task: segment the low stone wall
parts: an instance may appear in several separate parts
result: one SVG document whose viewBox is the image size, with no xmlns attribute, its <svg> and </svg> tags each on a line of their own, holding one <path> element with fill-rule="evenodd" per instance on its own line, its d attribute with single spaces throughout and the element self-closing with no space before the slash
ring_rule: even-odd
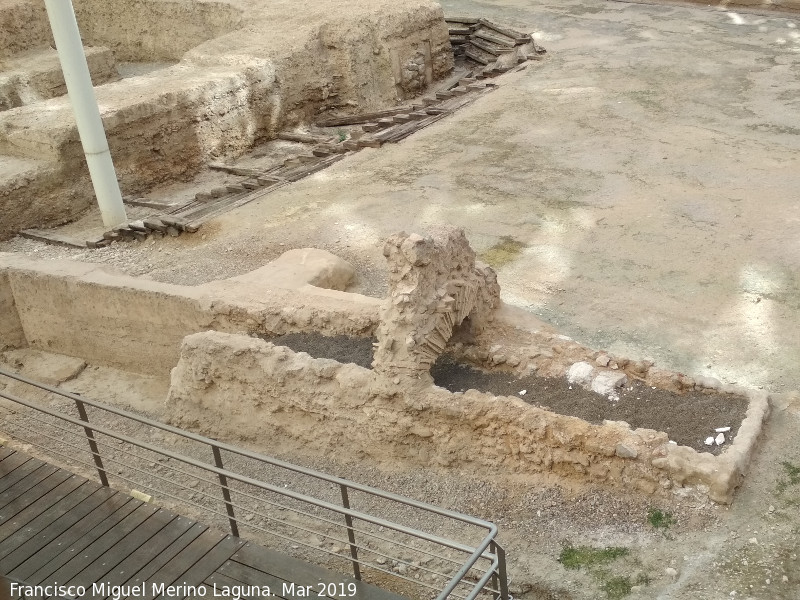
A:
<svg viewBox="0 0 800 600">
<path fill-rule="evenodd" d="M 402 461 L 414 464 L 467 467 L 484 472 L 501 469 L 504 474 L 553 473 L 564 476 L 635 487 L 651 493 L 664 476 L 636 456 L 645 457 L 668 441 L 666 434 L 648 430 L 632 431 L 623 424 L 592 425 L 579 419 L 547 412 L 514 398 L 500 398 L 473 390 L 458 395 L 428 384 L 417 389 L 396 385 L 368 369 L 325 359 L 317 359 L 261 340 L 216 332 L 207 332 L 188 336 L 182 344 L 180 361 L 173 372 L 167 405 L 175 423 L 222 438 L 255 440 L 268 446 L 292 442 L 312 453 L 342 453 L 384 461 Z"/>
<path fill-rule="evenodd" d="M 17 348 L 26 346 L 27 344 L 24 333 L 15 304 L 8 275 L 9 274 L 0 271 L 0 350 L 8 348 Z"/>
<path fill-rule="evenodd" d="M 326 252 L 309 250 L 323 260 L 308 262 L 306 271 L 296 269 L 289 275 L 280 273 L 280 259 L 244 276 L 194 287 L 173 285 L 130 277 L 100 265 L 67 261 L 42 261 L 0 252 L 0 307 L 15 305 L 15 311 L 4 311 L 0 323 L 0 347 L 18 347 L 25 344 L 44 350 L 81 358 L 88 362 L 151 375 L 166 375 L 178 360 L 181 341 L 187 335 L 208 329 L 242 333 L 275 334 L 313 330 L 330 334 L 369 335 L 377 320 L 378 300 L 312 285 L 305 281 L 314 281 L 319 286 L 334 286 L 341 268 L 321 279 L 317 276 L 339 260 Z"/>
<path fill-rule="evenodd" d="M 751 397 L 751 408 L 734 444 L 718 457 L 669 444 L 666 433 L 643 429 L 632 430 L 626 423 L 608 422 L 596 426 L 574 417 L 555 414 L 511 397 L 497 397 L 472 390 L 465 393 L 453 393 L 424 383 L 415 389 L 358 366 L 310 356 L 249 337 L 212 332 L 189 335 L 182 344 L 180 361 L 173 371 L 167 404 L 173 423 L 228 440 L 252 440 L 269 451 L 292 446 L 301 451 L 367 457 L 373 460 L 465 468 L 487 475 L 547 473 L 651 493 L 670 488 L 674 484 L 707 486 L 709 497 L 718 502 L 729 503 L 743 472 L 768 406 L 765 394 Z"/>
<path fill-rule="evenodd" d="M 111 47 L 119 60 L 180 62 L 162 70 L 97 87 L 96 94 L 123 194 L 142 194 L 160 183 L 191 178 L 208 162 L 223 156 L 237 156 L 286 127 L 310 121 L 330 109 L 348 107 L 364 111 L 384 108 L 421 92 L 424 85 L 444 76 L 453 65 L 448 30 L 441 7 L 429 0 L 394 3 L 384 0 L 340 0 L 335 6 L 315 2 L 299 11 L 291 1 L 223 0 L 219 2 L 136 0 L 81 0 L 75 4 L 87 43 Z M 64 96 L 13 108 L 0 113 L 0 159 L 8 164 L 0 173 L 0 241 L 25 228 L 47 226 L 74 218 L 91 204 L 91 187 L 69 100 Z M 46 50 L 49 42 L 43 5 L 7 0 L 11 7 L 0 1 L 0 23 L 8 22 L 10 31 L 0 34 L 0 54 L 17 48 Z M 40 34 L 28 36 L 27 23 L 18 20 L 27 13 Z"/>
</svg>

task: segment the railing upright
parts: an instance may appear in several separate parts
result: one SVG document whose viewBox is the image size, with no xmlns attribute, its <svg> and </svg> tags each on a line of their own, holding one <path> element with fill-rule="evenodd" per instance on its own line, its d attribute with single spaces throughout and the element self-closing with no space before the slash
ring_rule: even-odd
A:
<svg viewBox="0 0 800 600">
<path fill-rule="evenodd" d="M 229 488 L 227 478 L 224 474 L 218 472 L 218 476 L 220 483 L 223 497 L 226 507 L 226 511 L 228 515 L 231 532 L 234 537 L 239 537 L 238 524 L 236 520 Z M 215 465 L 219 469 L 224 469 L 220 449 L 215 445 L 211 445 L 213 453 Z"/>
<path fill-rule="evenodd" d="M 353 570 L 355 579 L 361 580 L 360 565 L 358 559 L 358 553 L 354 534 L 352 516 L 346 512 L 344 516 L 347 527 L 348 537 L 350 544 L 350 554 L 351 554 Z M 345 509 L 350 509 L 349 497 L 347 488 L 344 484 L 340 484 L 340 488 L 342 500 L 342 504 Z"/>
<path fill-rule="evenodd" d="M 110 487 L 104 467 L 94 435 L 93 430 L 88 425 L 88 416 L 83 402 L 75 397 L 75 402 L 79 415 L 80 420 L 87 424 L 84 429 L 93 457 L 94 462 L 97 468 L 100 481 L 103 486 Z"/>
<path fill-rule="evenodd" d="M 498 576 L 499 582 L 500 600 L 509 600 L 508 581 L 506 567 L 506 557 L 504 549 L 495 542 L 493 541 L 492 545 L 493 545 L 494 552 L 498 560 L 498 566 L 496 574 Z"/>
</svg>

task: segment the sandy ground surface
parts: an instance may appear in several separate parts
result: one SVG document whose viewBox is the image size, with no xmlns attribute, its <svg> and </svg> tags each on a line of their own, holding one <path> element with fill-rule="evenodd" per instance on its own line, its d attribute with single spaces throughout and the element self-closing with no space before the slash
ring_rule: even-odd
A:
<svg viewBox="0 0 800 600">
<path fill-rule="evenodd" d="M 395 146 L 365 151 L 212 223 L 194 236 L 113 247 L 96 252 L 59 249 L 16 239 L 0 249 L 112 263 L 129 272 L 176 283 L 193 283 L 237 274 L 259 266 L 291 247 L 320 246 L 352 261 L 359 271 L 358 290 L 380 296 L 383 289 L 383 239 L 399 229 L 422 232 L 433 223 L 463 225 L 474 247 L 497 266 L 505 301 L 527 308 L 580 342 L 634 358 L 652 358 L 662 367 L 786 393 L 800 388 L 800 277 L 800 212 L 796 200 L 800 182 L 800 16 L 594 1 L 447 0 L 445 14 L 477 14 L 533 33 L 549 52 L 547 60 L 501 79 L 502 87 L 467 108 Z M 587 569 L 566 570 L 556 561 L 563 544 L 621 545 L 632 552 L 612 568 L 637 582 L 643 573 L 650 583 L 628 597 L 674 599 L 800 598 L 800 487 L 792 475 L 800 462 L 798 396 L 782 395 L 765 433 L 765 441 L 732 508 L 710 508 L 676 495 L 669 508 L 678 521 L 666 535 L 651 530 L 646 518 L 648 500 L 583 490 L 553 490 L 536 482 L 517 482 L 511 494 L 494 489 L 482 504 L 463 499 L 463 508 L 499 521 L 512 554 L 515 580 L 526 598 L 611 598 L 601 577 Z M 453 475 L 411 473 L 378 479 L 380 484 L 427 498 L 435 481 L 452 481 Z"/>
</svg>

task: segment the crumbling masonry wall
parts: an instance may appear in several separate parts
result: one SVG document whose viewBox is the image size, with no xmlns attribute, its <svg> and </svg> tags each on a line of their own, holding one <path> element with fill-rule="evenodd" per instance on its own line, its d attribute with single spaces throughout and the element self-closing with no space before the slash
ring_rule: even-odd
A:
<svg viewBox="0 0 800 600">
<path fill-rule="evenodd" d="M 434 386 L 416 389 L 397 385 L 368 369 L 325 359 L 317 359 L 258 339 L 207 331 L 187 337 L 181 347 L 181 358 L 173 372 L 167 406 L 175 424 L 229 439 L 248 439 L 270 446 L 270 439 L 285 449 L 289 444 L 310 454 L 333 453 L 409 464 L 467 467 L 486 473 L 501 470 L 503 474 L 551 473 L 617 485 L 627 485 L 652 493 L 666 476 L 651 467 L 645 458 L 668 440 L 666 434 L 648 430 L 631 431 L 625 424 L 592 425 L 579 419 L 547 412 L 514 398 L 500 398 L 473 390 L 454 394 Z"/>
<path fill-rule="evenodd" d="M 144 194 L 156 184 L 191 178 L 208 162 L 223 156 L 237 156 L 286 127 L 310 121 L 332 109 L 377 110 L 419 93 L 424 85 L 444 76 L 453 65 L 448 30 L 441 7 L 430 0 L 411 0 L 401 3 L 384 0 L 343 0 L 308 3 L 300 11 L 291 0 L 222 0 L 217 2 L 186 0 L 76 0 L 76 9 L 86 44 L 113 51 L 118 61 L 167 62 L 159 70 L 102 85 L 95 90 L 123 194 Z M 0 111 L 0 186 L 0 241 L 26 227 L 42 227 L 70 220 L 92 205 L 93 196 L 69 100 L 60 96 Z M 0 58 L 27 53 L 37 62 L 54 56 L 43 4 L 32 0 L 0 0 Z"/>
<path fill-rule="evenodd" d="M 7 253 L 0 253 L 0 348 L 30 346 L 34 348 L 80 358 L 88 362 L 145 374 L 166 376 L 178 360 L 182 340 L 187 335 L 209 329 L 232 332 L 275 334 L 304 331 L 325 331 L 332 335 L 370 335 L 377 320 L 378 300 L 330 289 L 340 276 L 340 270 L 328 268 L 337 261 L 344 262 L 324 251 L 306 249 L 319 259 L 305 274 L 296 264 L 293 270 L 284 269 L 280 259 L 246 275 L 196 286 L 179 286 L 130 277 L 105 266 L 69 261 L 41 261 Z"/>
<path fill-rule="evenodd" d="M 701 485 L 714 501 L 729 503 L 744 471 L 769 408 L 766 393 L 750 394 L 751 404 L 735 442 L 722 455 L 700 454 L 691 449 L 669 444 L 667 434 L 645 429 L 632 430 L 627 423 L 607 421 L 600 425 L 546 411 L 513 397 L 497 397 L 473 390 L 456 394 L 434 386 L 399 385 L 373 371 L 355 365 L 317 358 L 250 337 L 213 332 L 190 335 L 182 343 L 180 360 L 173 371 L 167 404 L 173 423 L 229 440 L 250 440 L 266 450 L 309 454 L 332 453 L 394 463 L 464 468 L 489 476 L 516 474 L 549 474 L 654 493 L 678 485 Z"/>
<path fill-rule="evenodd" d="M 409 377 L 430 379 L 429 369 L 444 350 L 455 329 L 468 319 L 472 334 L 480 334 L 493 318 L 493 313 L 500 304 L 500 290 L 495 272 L 488 266 L 478 263 L 462 229 L 442 228 L 427 237 L 402 233 L 391 236 L 386 243 L 383 252 L 388 261 L 389 281 L 389 292 L 381 310 L 381 321 L 377 331 L 378 344 L 373 365 L 377 372 L 388 377 Z"/>
</svg>

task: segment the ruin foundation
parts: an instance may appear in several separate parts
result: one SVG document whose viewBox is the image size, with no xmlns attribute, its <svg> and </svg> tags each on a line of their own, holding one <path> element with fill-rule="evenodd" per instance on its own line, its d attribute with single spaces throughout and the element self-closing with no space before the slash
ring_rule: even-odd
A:
<svg viewBox="0 0 800 600">
<path fill-rule="evenodd" d="M 546 474 L 657 494 L 676 486 L 691 486 L 718 502 L 729 503 L 748 466 L 769 409 L 768 394 L 666 371 L 615 356 L 593 372 L 597 379 L 616 373 L 675 391 L 706 388 L 747 396 L 750 406 L 733 442 L 718 456 L 670 443 L 666 433 L 609 421 L 597 425 L 535 407 L 517 398 L 477 392 L 453 393 L 432 385 L 427 368 L 445 348 L 487 368 L 503 369 L 511 375 L 529 373 L 563 377 L 576 362 L 594 361 L 601 355 L 549 329 L 523 311 L 501 305 L 492 269 L 476 263 L 462 232 L 443 230 L 430 237 L 400 234 L 390 239 L 386 247 L 392 273 L 389 296 L 383 301 L 343 291 L 354 272 L 348 264 L 327 252 L 311 249 L 293 250 L 253 273 L 194 287 L 170 285 L 133 278 L 93 265 L 70 262 L 46 262 L 0 253 L 0 348 L 26 347 L 77 357 L 87 362 L 165 377 L 172 368 L 167 409 L 174 422 L 224 440 L 246 440 L 268 452 L 291 447 L 298 452 L 331 453 L 402 464 L 466 468 L 491 476 Z M 293 331 L 378 338 L 373 370 L 309 356 L 252 336 L 273 336 Z M 504 338 L 503 357 L 492 345 L 499 334 Z"/>
<path fill-rule="evenodd" d="M 213 157 L 236 156 L 285 127 L 300 123 L 333 108 L 377 110 L 414 96 L 453 67 L 447 26 L 440 7 L 428 0 L 398 3 L 344 0 L 311 3 L 298 12 L 294 1 L 278 0 L 267 3 L 245 0 L 161 2 L 157 0 L 75 0 L 74 5 L 83 37 L 112 154 L 124 194 L 139 194 L 162 182 L 189 179 Z M 0 0 L 0 212 L 0 241 L 27 227 L 45 227 L 75 218 L 94 201 L 73 116 L 64 87 L 43 3 L 30 0 Z"/>
</svg>

